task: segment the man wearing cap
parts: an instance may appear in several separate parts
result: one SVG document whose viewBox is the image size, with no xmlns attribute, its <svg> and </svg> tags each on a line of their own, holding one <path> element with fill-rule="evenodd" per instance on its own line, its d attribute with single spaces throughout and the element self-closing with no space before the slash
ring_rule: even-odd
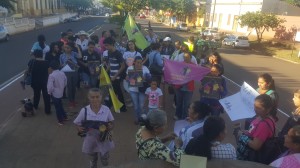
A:
<svg viewBox="0 0 300 168">
<path fill-rule="evenodd" d="M 174 46 L 172 44 L 171 38 L 169 37 L 165 37 L 163 40 L 162 46 L 161 55 L 164 59 L 170 59 L 170 57 L 175 50 Z"/>
<path fill-rule="evenodd" d="M 81 47 L 82 51 L 86 50 L 88 47 L 88 38 L 89 34 L 82 30 L 83 31 L 80 31 L 76 34 L 79 38 L 78 37 L 75 43 L 79 46 Z"/>
</svg>

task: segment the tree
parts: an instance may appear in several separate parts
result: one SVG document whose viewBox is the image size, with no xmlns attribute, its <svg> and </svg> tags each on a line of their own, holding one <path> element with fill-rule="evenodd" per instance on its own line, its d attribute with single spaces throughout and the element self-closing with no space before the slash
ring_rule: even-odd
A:
<svg viewBox="0 0 300 168">
<path fill-rule="evenodd" d="M 92 7 L 93 3 L 93 0 L 62 0 L 63 4 L 64 2 L 65 7 L 67 10 L 76 11 L 79 13 L 81 11 L 83 11 L 87 9 L 88 8 Z"/>
<path fill-rule="evenodd" d="M 133 16 L 137 14 L 141 9 L 145 8 L 146 5 L 148 1 L 146 0 L 102 0 L 102 4 L 105 6 L 112 8 L 114 8 L 120 11 L 124 11 L 126 13 L 131 12 Z"/>
<path fill-rule="evenodd" d="M 15 11 L 15 9 L 13 5 L 15 2 L 16 4 L 16 0 L 0 0 L 0 6 L 1 6 L 11 11 Z"/>
<path fill-rule="evenodd" d="M 193 17 L 196 13 L 196 8 L 195 1 L 193 0 L 175 0 L 176 8 L 174 10 L 174 14 L 179 15 L 177 16 L 185 18 L 188 17 L 190 20 L 190 18 L 194 18 Z"/>
<path fill-rule="evenodd" d="M 278 18 L 277 16 L 273 14 L 269 14 L 260 12 L 247 12 L 247 13 L 238 17 L 239 23 L 242 27 L 247 26 L 256 30 L 257 36 L 257 40 L 260 44 L 262 37 L 262 36 L 265 31 L 265 30 L 270 31 L 268 30 L 276 28 L 282 23 L 286 21 L 283 19 Z"/>
<path fill-rule="evenodd" d="M 296 6 L 300 7 L 300 0 L 285 0 L 286 2 L 295 6 Z"/>
</svg>

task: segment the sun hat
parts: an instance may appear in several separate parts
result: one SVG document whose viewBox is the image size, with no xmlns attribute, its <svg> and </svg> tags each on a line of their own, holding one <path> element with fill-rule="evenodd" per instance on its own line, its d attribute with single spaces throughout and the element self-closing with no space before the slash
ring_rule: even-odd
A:
<svg viewBox="0 0 300 168">
<path fill-rule="evenodd" d="M 171 38 L 170 37 L 166 37 L 162 40 L 165 41 L 171 41 Z"/>
</svg>

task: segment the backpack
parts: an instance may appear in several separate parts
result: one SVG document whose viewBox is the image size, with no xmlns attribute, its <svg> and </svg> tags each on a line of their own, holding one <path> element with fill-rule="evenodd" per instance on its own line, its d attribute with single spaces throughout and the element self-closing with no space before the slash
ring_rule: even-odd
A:
<svg viewBox="0 0 300 168">
<path fill-rule="evenodd" d="M 261 148 L 257 151 L 256 151 L 251 148 L 250 149 L 248 154 L 248 158 L 247 160 L 256 162 L 264 164 L 269 164 L 273 161 L 277 159 L 277 158 L 282 152 L 280 146 L 280 141 L 278 137 L 275 137 L 275 130 L 274 128 L 273 136 L 265 141 Z M 261 122 L 265 122 L 272 131 L 272 127 L 269 124 L 269 123 L 264 120 Z M 275 129 L 275 124 L 273 120 L 269 119 L 272 121 L 274 127 Z"/>
<path fill-rule="evenodd" d="M 156 75 L 161 76 L 163 73 L 163 69 L 162 71 L 163 67 L 161 65 L 160 67 L 156 61 L 155 63 L 155 59 L 157 55 L 157 53 L 155 53 L 154 56 L 152 64 L 149 66 L 149 70 L 152 75 Z"/>
</svg>

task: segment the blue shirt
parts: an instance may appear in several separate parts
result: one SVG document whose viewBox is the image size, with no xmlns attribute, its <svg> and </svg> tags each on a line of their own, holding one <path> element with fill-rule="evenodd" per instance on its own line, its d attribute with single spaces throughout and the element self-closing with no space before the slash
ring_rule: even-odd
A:
<svg viewBox="0 0 300 168">
<path fill-rule="evenodd" d="M 154 50 L 156 51 L 152 51 L 149 55 L 149 59 L 148 57 L 149 61 L 149 66 L 153 64 L 151 63 L 156 63 L 160 66 L 163 66 L 163 61 L 161 55 L 158 51 Z"/>
</svg>

